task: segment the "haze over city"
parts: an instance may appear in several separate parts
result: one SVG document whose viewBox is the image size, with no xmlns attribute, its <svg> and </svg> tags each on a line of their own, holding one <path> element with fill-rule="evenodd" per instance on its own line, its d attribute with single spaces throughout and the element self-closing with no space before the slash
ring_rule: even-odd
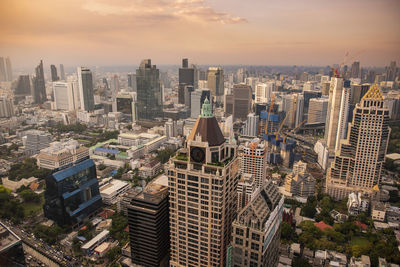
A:
<svg viewBox="0 0 400 267">
<path fill-rule="evenodd" d="M 373 1 L 369 0 L 339 1 L 319 1 L 315 0 L 299 1 L 292 0 L 282 1 L 267 1 L 253 0 L 249 1 L 163 0 L 140 1 L 114 0 L 63 1 L 41 0 L 36 1 L 24 0 L 1 0 L 0 5 L 0 32 L 1 36 L 0 51 L 12 58 L 14 67 L 33 67 L 41 58 L 46 62 L 63 62 L 66 66 L 87 65 L 127 65 L 138 64 L 142 58 L 151 57 L 156 64 L 179 64 L 181 57 L 190 57 L 195 64 L 215 64 L 222 65 L 233 64 L 256 65 L 322 65 L 339 64 L 347 52 L 351 55 L 359 54 L 356 59 L 362 62 L 366 66 L 383 66 L 392 60 L 400 61 L 400 2 L 396 0 Z"/>
</svg>

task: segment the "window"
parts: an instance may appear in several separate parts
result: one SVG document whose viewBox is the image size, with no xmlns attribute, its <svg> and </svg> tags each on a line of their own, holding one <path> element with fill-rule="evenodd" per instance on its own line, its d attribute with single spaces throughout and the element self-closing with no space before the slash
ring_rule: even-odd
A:
<svg viewBox="0 0 400 267">
<path fill-rule="evenodd" d="M 259 241 L 260 239 L 260 235 L 256 234 L 257 233 L 252 233 L 252 240 Z"/>
<path fill-rule="evenodd" d="M 252 242 L 251 245 L 251 249 L 258 250 L 259 248 L 259 244 L 255 243 Z"/>
<path fill-rule="evenodd" d="M 236 238 L 235 243 L 239 245 L 243 245 L 243 239 L 239 238 Z"/>
</svg>

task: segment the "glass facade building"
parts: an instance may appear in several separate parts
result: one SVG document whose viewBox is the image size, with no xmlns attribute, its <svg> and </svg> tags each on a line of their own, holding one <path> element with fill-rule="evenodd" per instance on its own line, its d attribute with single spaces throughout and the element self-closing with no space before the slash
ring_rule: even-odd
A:
<svg viewBox="0 0 400 267">
<path fill-rule="evenodd" d="M 153 120 L 158 117 L 163 117 L 163 102 L 162 91 L 159 78 L 160 75 L 158 70 L 155 65 L 151 65 L 151 59 L 146 59 L 141 62 L 140 67 L 136 70 L 137 90 L 137 104 L 138 120 L 144 121 Z"/>
<path fill-rule="evenodd" d="M 56 170 L 46 178 L 46 189 L 45 196 L 44 213 L 46 217 L 53 220 L 60 225 L 76 225 L 81 223 L 86 218 L 103 205 L 99 191 L 99 186 L 96 174 L 96 168 L 94 163 L 91 159 L 87 159 L 76 163 L 69 167 Z"/>
</svg>

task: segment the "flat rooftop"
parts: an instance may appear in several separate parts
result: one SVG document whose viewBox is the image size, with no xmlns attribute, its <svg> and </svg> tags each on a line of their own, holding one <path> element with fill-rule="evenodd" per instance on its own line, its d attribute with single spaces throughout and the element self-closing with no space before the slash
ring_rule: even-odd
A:
<svg viewBox="0 0 400 267">
<path fill-rule="evenodd" d="M 124 187 L 129 185 L 128 183 L 120 180 L 112 179 L 111 182 L 105 185 L 100 188 L 100 193 L 102 194 L 109 195 L 115 192 Z"/>
<path fill-rule="evenodd" d="M 5 251 L 19 243 L 21 240 L 17 235 L 10 230 L 10 229 L 0 222 L 0 252 Z"/>
</svg>

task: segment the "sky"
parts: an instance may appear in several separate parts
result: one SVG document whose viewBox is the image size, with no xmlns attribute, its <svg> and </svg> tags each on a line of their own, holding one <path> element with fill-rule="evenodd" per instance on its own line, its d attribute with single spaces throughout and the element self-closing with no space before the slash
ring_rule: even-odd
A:
<svg viewBox="0 0 400 267">
<path fill-rule="evenodd" d="M 364 66 L 385 66 L 395 59 L 400 65 L 400 0 L 394 0 L 213 0 L 20 0 L 0 0 L 0 56 L 10 56 L 14 67 L 34 67 L 42 58 L 45 64 L 63 64 L 67 66 L 87 65 L 85 66 L 138 65 L 143 58 L 151 58 L 153 64 L 180 64 L 182 58 L 189 58 L 190 63 L 224 65 L 232 64 L 255 65 L 318 65 L 323 66 L 357 60 Z"/>
</svg>

